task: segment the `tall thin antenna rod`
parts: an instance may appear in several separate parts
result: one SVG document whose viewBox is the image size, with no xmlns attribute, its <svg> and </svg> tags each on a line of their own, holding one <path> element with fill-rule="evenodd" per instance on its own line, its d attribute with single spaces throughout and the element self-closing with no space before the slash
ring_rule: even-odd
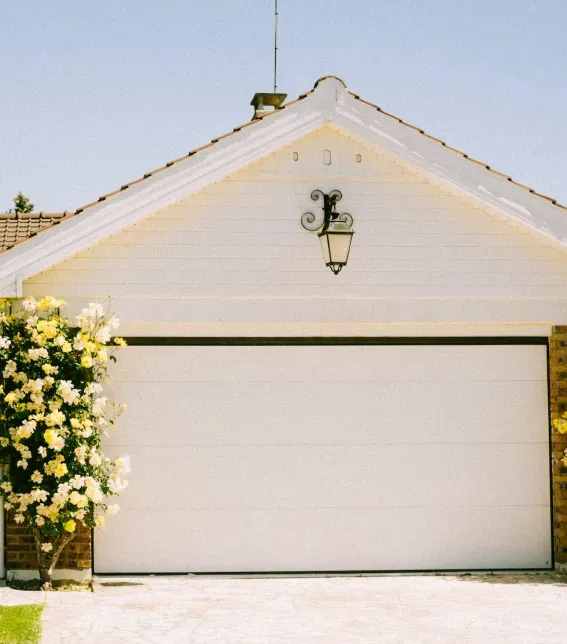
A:
<svg viewBox="0 0 567 644">
<path fill-rule="evenodd" d="M 275 21 L 274 54 L 274 93 L 277 93 L 277 73 L 278 51 L 278 0 L 275 0 Z"/>
</svg>

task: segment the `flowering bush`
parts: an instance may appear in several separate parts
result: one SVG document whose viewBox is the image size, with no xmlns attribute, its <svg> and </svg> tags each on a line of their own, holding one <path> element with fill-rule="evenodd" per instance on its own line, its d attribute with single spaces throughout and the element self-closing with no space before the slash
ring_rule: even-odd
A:
<svg viewBox="0 0 567 644">
<path fill-rule="evenodd" d="M 74 536 L 78 521 L 91 528 L 103 526 L 106 514 L 113 514 L 120 508 L 107 502 L 107 497 L 121 492 L 128 484 L 121 476 L 129 470 L 128 458 L 108 459 L 101 451 L 101 439 L 109 425 L 114 423 L 122 408 L 108 402 L 102 394 L 101 382 L 107 380 L 107 360 L 115 360 L 114 351 L 126 342 L 117 336 L 111 342 L 111 334 L 119 325 L 118 319 L 104 312 L 101 304 L 91 304 L 76 317 L 78 326 L 73 326 L 58 312 L 66 302 L 45 296 L 40 302 L 31 297 L 23 302 L 23 310 L 11 315 L 0 313 L 0 461 L 5 467 L 1 488 L 5 501 L 5 508 L 14 512 L 15 521 L 24 524 L 34 536 L 41 582 L 47 587 L 61 551 Z"/>
<path fill-rule="evenodd" d="M 567 412 L 564 412 L 560 418 L 553 420 L 553 426 L 559 433 L 563 434 L 567 434 Z M 563 465 L 567 468 L 567 448 L 564 452 L 564 457 L 562 460 Z"/>
</svg>

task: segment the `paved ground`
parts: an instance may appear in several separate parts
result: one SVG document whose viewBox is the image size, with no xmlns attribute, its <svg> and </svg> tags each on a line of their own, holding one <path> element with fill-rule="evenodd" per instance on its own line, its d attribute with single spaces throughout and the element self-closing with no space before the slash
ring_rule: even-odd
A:
<svg viewBox="0 0 567 644">
<path fill-rule="evenodd" d="M 186 644 L 381 644 L 510 643 L 565 644 L 567 623 L 567 577 L 542 574 L 528 575 L 335 577 L 331 578 L 158 578 L 102 579 L 95 586 L 95 592 L 48 592 L 44 620 L 43 644 Z M 44 594 L 0 588 L 0 604 L 44 602 Z"/>
</svg>

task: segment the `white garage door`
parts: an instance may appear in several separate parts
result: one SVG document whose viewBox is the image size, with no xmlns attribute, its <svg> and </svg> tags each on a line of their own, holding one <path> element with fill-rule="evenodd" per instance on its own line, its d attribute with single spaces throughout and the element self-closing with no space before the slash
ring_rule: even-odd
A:
<svg viewBox="0 0 567 644">
<path fill-rule="evenodd" d="M 122 351 L 109 395 L 130 406 L 109 440 L 106 452 L 132 455 L 131 485 L 121 498 L 122 511 L 95 535 L 94 564 L 97 573 L 418 570 L 550 568 L 551 544 L 546 346 L 540 345 L 510 345 L 296 346 L 132 346 Z"/>
</svg>

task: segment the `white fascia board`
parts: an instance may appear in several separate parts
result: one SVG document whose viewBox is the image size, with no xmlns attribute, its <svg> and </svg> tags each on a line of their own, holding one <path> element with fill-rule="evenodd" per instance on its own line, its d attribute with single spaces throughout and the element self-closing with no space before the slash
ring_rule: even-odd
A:
<svg viewBox="0 0 567 644">
<path fill-rule="evenodd" d="M 468 159 L 395 119 L 382 113 L 374 107 L 356 99 L 350 94 L 346 94 L 338 103 L 333 121 L 339 127 L 390 154 L 443 188 L 458 196 L 471 198 L 479 205 L 500 216 L 504 215 L 508 221 L 563 249 L 567 248 L 567 212 L 541 197 L 532 194 L 526 189 L 489 170 L 484 166 Z"/>
<path fill-rule="evenodd" d="M 0 255 L 0 297 L 18 297 L 18 283 L 97 243 L 165 207 L 227 177 L 245 166 L 315 130 L 332 119 L 338 95 L 346 95 L 346 90 L 336 81 L 330 78 L 304 99 L 275 114 L 220 140 L 210 147 L 107 199 L 82 213 L 46 230 Z"/>
</svg>

